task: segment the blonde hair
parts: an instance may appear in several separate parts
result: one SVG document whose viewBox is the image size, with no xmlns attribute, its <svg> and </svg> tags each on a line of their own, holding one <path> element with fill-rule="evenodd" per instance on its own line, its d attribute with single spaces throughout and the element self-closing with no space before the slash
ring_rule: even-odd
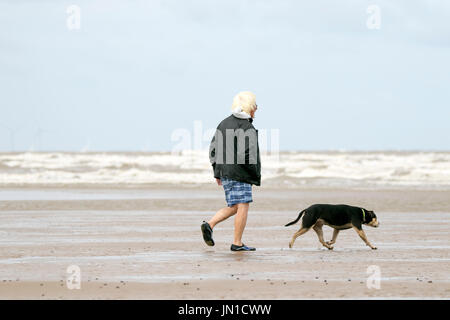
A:
<svg viewBox="0 0 450 320">
<path fill-rule="evenodd" d="M 256 98 L 255 96 L 252 92 L 246 91 L 238 93 L 234 98 L 231 108 L 233 112 L 237 107 L 241 107 L 242 111 L 246 112 L 247 114 L 251 114 L 256 108 Z"/>
</svg>

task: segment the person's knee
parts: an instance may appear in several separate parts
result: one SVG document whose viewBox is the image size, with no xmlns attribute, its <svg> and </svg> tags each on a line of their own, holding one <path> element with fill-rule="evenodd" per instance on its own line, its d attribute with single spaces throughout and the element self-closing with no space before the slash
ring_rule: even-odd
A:
<svg viewBox="0 0 450 320">
<path fill-rule="evenodd" d="M 250 204 L 248 203 L 241 203 L 237 204 L 238 209 L 241 208 L 245 209 L 249 207 Z"/>
<path fill-rule="evenodd" d="M 237 212 L 242 214 L 246 214 L 248 212 L 249 204 L 250 203 L 241 203 L 237 204 Z"/>
<path fill-rule="evenodd" d="M 229 207 L 232 213 L 235 214 L 238 210 L 238 204 L 236 204 L 234 205 L 230 207 Z"/>
</svg>

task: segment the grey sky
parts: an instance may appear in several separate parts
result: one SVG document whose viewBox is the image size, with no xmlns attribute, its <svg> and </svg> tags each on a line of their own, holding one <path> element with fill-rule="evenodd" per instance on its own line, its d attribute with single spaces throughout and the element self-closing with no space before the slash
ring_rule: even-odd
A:
<svg viewBox="0 0 450 320">
<path fill-rule="evenodd" d="M 161 1 L 0 1 L 0 151 L 20 150 L 172 150 L 171 133 L 178 128 L 193 130 L 193 120 L 201 120 L 204 128 L 214 128 L 229 113 L 233 96 L 239 91 L 250 90 L 256 94 L 259 109 L 254 124 L 259 129 L 279 129 L 281 150 L 327 150 L 332 149 L 365 150 L 395 149 L 406 150 L 450 150 L 450 1 L 297 1 L 293 0 Z M 81 7 L 81 30 L 68 31 L 66 8 L 72 3 Z M 381 30 L 370 30 L 366 27 L 367 7 L 373 3 L 381 8 Z"/>
</svg>

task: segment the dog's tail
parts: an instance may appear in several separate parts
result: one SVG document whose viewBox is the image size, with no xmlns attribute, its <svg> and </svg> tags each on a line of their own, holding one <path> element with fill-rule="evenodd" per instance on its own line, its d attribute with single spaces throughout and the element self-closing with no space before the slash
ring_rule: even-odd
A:
<svg viewBox="0 0 450 320">
<path fill-rule="evenodd" d="M 301 217 L 306 210 L 304 210 L 300 212 L 297 218 L 293 221 L 285 225 L 285 227 L 292 225 L 298 222 Z"/>
</svg>

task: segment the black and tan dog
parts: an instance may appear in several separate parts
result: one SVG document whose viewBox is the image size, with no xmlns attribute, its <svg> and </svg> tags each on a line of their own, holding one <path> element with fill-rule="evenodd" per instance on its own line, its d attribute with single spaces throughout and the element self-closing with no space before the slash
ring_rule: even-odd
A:
<svg viewBox="0 0 450 320">
<path fill-rule="evenodd" d="M 307 232 L 312 227 L 317 234 L 321 244 L 331 250 L 334 248 L 332 246 L 336 241 L 337 236 L 340 230 L 352 228 L 356 231 L 363 241 L 372 249 L 377 249 L 368 240 L 362 228 L 362 224 L 363 224 L 373 227 L 378 227 L 379 223 L 374 212 L 363 208 L 345 205 L 315 204 L 300 212 L 298 218 L 284 226 L 289 226 L 298 222 L 303 214 L 302 225 L 299 231 L 296 232 L 288 245 L 291 249 L 297 237 Z M 334 228 L 333 236 L 331 241 L 324 242 L 322 227 L 324 224 Z"/>
</svg>

